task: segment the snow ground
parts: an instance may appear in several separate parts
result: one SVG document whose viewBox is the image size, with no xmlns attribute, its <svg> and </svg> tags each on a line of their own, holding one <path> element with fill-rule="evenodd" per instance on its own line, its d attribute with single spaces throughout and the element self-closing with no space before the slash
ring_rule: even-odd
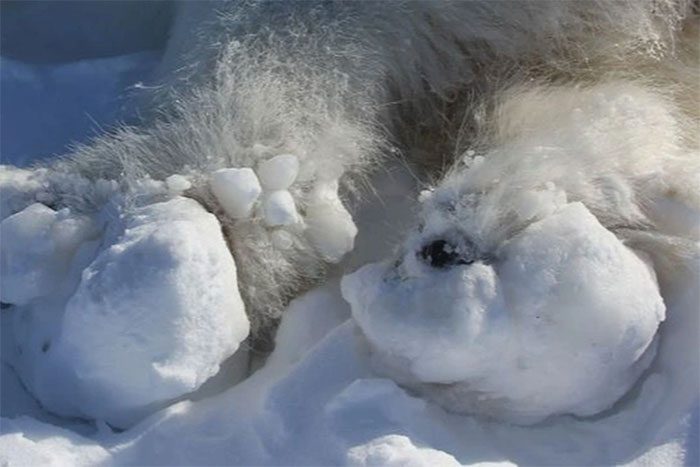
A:
<svg viewBox="0 0 700 467">
<path fill-rule="evenodd" d="M 601 464 L 694 465 L 686 447 L 694 441 L 685 437 L 697 431 L 697 421 L 684 414 L 657 433 L 655 411 L 670 389 L 663 376 L 649 378 L 633 401 L 628 401 L 615 415 L 589 420 L 564 417 L 531 427 L 515 427 L 451 414 L 408 394 L 390 380 L 378 377 L 371 370 L 366 349 L 349 316 L 348 306 L 341 301 L 337 281 L 313 291 L 291 304 L 278 337 L 278 347 L 266 366 L 244 382 L 217 395 L 195 402 L 183 401 L 166 408 L 132 428 L 118 434 L 102 423 L 84 436 L 30 416 L 4 419 L 0 444 L 2 455 L 12 465 L 90 465 L 95 463 L 153 465 L 264 464 L 287 465 L 454 465 L 461 464 L 596 465 Z"/>
<path fill-rule="evenodd" d="M 155 64 L 159 54 L 153 51 L 141 51 L 134 54 L 57 64 L 27 63 L 2 57 L 0 61 L 0 94 L 0 111 L 3 117 L 0 121 L 0 130 L 3 136 L 0 142 L 0 152 L 3 162 L 26 166 L 33 161 L 65 153 L 73 142 L 83 142 L 89 137 L 100 133 L 118 120 L 130 118 L 125 98 L 130 87 L 137 86 Z"/>
<path fill-rule="evenodd" d="M 685 357 L 695 344 L 692 340 L 696 317 L 689 316 L 668 326 L 667 339 L 662 345 L 660 361 L 628 397 L 609 412 L 593 418 L 559 417 L 526 428 L 451 414 L 419 398 L 373 372 L 366 344 L 351 318 L 349 305 L 341 298 L 339 281 L 342 271 L 382 258 L 398 238 L 395 227 L 409 222 L 415 188 L 406 173 L 388 171 L 378 176 L 384 189 L 374 208 L 362 214 L 355 252 L 337 270 L 328 283 L 295 300 L 289 307 L 277 336 L 277 346 L 264 367 L 242 383 L 231 386 L 239 372 L 234 361 L 226 362 L 220 373 L 185 400 L 177 401 L 124 431 L 114 429 L 102 419 L 96 422 L 49 414 L 25 389 L 13 368 L 7 363 L 13 327 L 8 323 L 13 310 L 2 310 L 2 364 L 0 400 L 0 463 L 12 465 L 260 465 L 455 465 L 459 464 L 500 465 L 589 465 L 612 464 L 655 465 L 698 465 L 699 411 L 685 406 L 695 385 L 683 379 L 684 366 L 697 361 Z M 2 162 L 25 166 L 35 159 L 62 152 L 73 141 L 84 141 L 96 129 L 88 115 L 104 126 L 130 115 L 123 96 L 131 85 L 146 79 L 158 53 L 133 51 L 126 55 L 49 65 L 3 59 L 0 69 L 2 84 Z M 684 284 L 690 296 L 675 295 L 680 302 L 698 302 L 693 284 Z"/>
</svg>

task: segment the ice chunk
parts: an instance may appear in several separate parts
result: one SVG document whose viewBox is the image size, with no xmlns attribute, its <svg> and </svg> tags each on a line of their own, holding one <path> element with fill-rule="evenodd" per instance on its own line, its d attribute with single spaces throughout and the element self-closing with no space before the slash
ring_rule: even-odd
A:
<svg viewBox="0 0 700 467">
<path fill-rule="evenodd" d="M 404 382 L 439 383 L 426 389 L 427 394 L 454 411 L 483 413 L 527 424 L 554 414 L 568 413 L 592 415 L 608 408 L 632 386 L 653 356 L 656 331 L 666 312 L 652 269 L 609 231 L 580 203 L 572 203 L 526 228 L 500 249 L 496 263 L 477 262 L 438 269 L 426 266 L 405 271 L 402 264 L 417 254 L 409 250 L 401 262 L 367 265 L 342 281 L 343 296 L 351 303 L 353 315 L 377 354 L 380 368 Z"/>
<path fill-rule="evenodd" d="M 357 229 L 350 214 L 345 208 L 338 195 L 338 184 L 336 180 L 331 182 L 321 182 L 314 188 L 307 206 L 305 220 L 307 227 L 307 233 L 312 243 L 321 256 L 329 262 L 338 262 L 347 253 L 353 249 L 354 240 L 357 233 Z"/>
<path fill-rule="evenodd" d="M 0 225 L 0 269 L 2 276 L 0 283 L 0 300 L 7 303 L 22 305 L 37 297 L 50 293 L 60 283 L 74 253 L 80 244 L 95 234 L 95 230 L 90 220 L 83 216 L 75 216 L 67 209 L 57 212 L 42 204 L 35 203 L 21 211 L 4 219 Z"/>
<path fill-rule="evenodd" d="M 258 166 L 257 173 L 260 179 L 260 182 L 263 188 L 268 191 L 285 190 L 290 187 L 297 177 L 299 169 L 299 162 L 296 156 L 291 154 L 282 154 L 263 162 Z"/>
<path fill-rule="evenodd" d="M 191 184 L 187 178 L 181 175 L 175 174 L 166 178 L 165 181 L 167 187 L 169 191 L 179 194 L 185 191 L 191 187 Z"/>
<path fill-rule="evenodd" d="M 70 412 L 124 426 L 155 409 L 149 407 L 193 391 L 218 371 L 220 363 L 234 353 L 249 333 L 249 325 L 238 289 L 235 263 L 227 247 L 216 218 L 191 199 L 177 198 L 141 208 L 127 219 L 123 233 L 113 245 L 102 251 L 82 275 L 82 279 L 74 295 L 67 304 L 60 338 L 52 350 L 53 367 L 63 368 L 62 380 L 73 385 L 73 408 L 68 401 L 54 401 L 58 413 Z"/>
<path fill-rule="evenodd" d="M 224 210 L 231 218 L 238 219 L 248 217 L 255 202 L 259 196 L 262 190 L 257 177 L 253 170 L 249 168 L 228 168 L 218 170 L 212 174 L 210 182 L 212 191 L 218 200 Z"/>
<path fill-rule="evenodd" d="M 292 195 L 287 190 L 279 190 L 265 195 L 263 206 L 263 212 L 265 223 L 269 226 L 275 226 L 290 225 L 299 222 L 299 218 Z"/>
</svg>

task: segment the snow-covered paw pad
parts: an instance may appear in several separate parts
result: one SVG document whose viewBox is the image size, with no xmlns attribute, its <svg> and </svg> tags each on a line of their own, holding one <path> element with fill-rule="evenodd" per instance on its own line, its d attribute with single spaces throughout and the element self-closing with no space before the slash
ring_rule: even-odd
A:
<svg viewBox="0 0 700 467">
<path fill-rule="evenodd" d="M 517 202 L 496 204 L 512 211 L 498 218 L 516 221 L 521 227 L 508 230 L 501 224 L 491 224 L 495 206 L 487 196 L 459 195 L 449 188 L 423 195 L 423 225 L 406 241 L 402 255 L 393 262 L 371 264 L 344 278 L 341 290 L 372 350 L 377 369 L 454 411 L 479 414 L 520 423 L 533 423 L 555 414 L 593 415 L 611 407 L 636 382 L 655 354 L 657 328 L 666 315 L 654 272 L 646 260 L 625 245 L 579 202 L 567 203 L 565 194 L 549 183 L 544 188 L 520 195 Z"/>
<path fill-rule="evenodd" d="M 300 166 L 298 158 L 291 154 L 280 154 L 258 164 L 257 169 L 247 168 L 226 168 L 215 171 L 210 177 L 210 188 L 227 216 L 235 220 L 258 218 L 272 231 L 272 240 L 276 246 L 284 249 L 291 246 L 291 237 L 285 234 L 285 230 L 303 231 L 321 258 L 326 261 L 337 262 L 347 253 L 352 250 L 357 229 L 349 213 L 343 205 L 338 195 L 338 180 L 318 180 L 305 198 L 304 215 L 300 214 L 297 208 L 297 202 L 290 189 L 297 179 Z"/>
</svg>

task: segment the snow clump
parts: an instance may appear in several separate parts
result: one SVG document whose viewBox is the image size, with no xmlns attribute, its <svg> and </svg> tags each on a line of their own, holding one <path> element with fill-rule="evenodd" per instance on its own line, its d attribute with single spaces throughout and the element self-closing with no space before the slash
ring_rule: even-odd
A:
<svg viewBox="0 0 700 467">
<path fill-rule="evenodd" d="M 60 295 L 11 310 L 16 319 L 14 337 L 18 348 L 25 348 L 18 357 L 23 364 L 17 366 L 25 383 L 43 406 L 57 414 L 103 420 L 113 425 L 125 427 L 181 396 L 195 390 L 219 371 L 220 364 L 237 350 L 249 332 L 249 324 L 237 286 L 236 267 L 215 217 L 194 200 L 177 197 L 170 200 L 135 209 L 108 227 L 103 239 L 105 244 L 87 266 L 77 267 L 78 283 L 66 302 Z M 28 208 L 39 233 L 28 241 L 36 243 L 48 235 L 44 232 L 57 214 L 44 206 Z M 44 254 L 31 267 L 31 271 L 44 271 L 37 262 L 51 263 L 45 249 L 32 247 L 30 251 Z M 43 333 L 40 351 L 29 351 L 31 343 L 39 341 L 35 333 Z M 37 293 L 32 289 L 21 296 L 24 301 Z M 73 249 L 74 243 L 63 242 Z"/>
<path fill-rule="evenodd" d="M 40 296 L 45 295 L 55 288 L 61 281 L 62 276 L 67 270 L 73 254 L 82 242 L 96 235 L 95 229 L 90 219 L 84 216 L 73 215 L 67 208 L 57 212 L 41 203 L 34 203 L 23 210 L 4 219 L 0 225 L 0 270 L 2 277 L 0 284 L 0 301 L 17 305 L 23 305 Z"/>
<path fill-rule="evenodd" d="M 351 303 L 353 315 L 375 353 L 375 364 L 398 381 L 418 388 L 443 405 L 458 412 L 477 413 L 521 423 L 533 423 L 554 414 L 592 415 L 607 409 L 631 387 L 655 354 L 655 334 L 666 313 L 653 270 L 646 262 L 602 226 L 583 204 L 575 202 L 564 206 L 525 228 L 502 246 L 495 255 L 485 255 L 437 266 L 410 248 L 399 261 L 371 264 L 344 278 L 342 285 L 343 297 Z M 555 201 L 542 194 L 542 203 L 551 206 L 562 200 L 550 189 Z M 526 216 L 548 212 L 532 206 L 537 202 L 532 198 Z M 447 259 L 456 254 L 452 249 L 443 253 Z"/>
<path fill-rule="evenodd" d="M 352 251 L 358 230 L 350 214 L 344 206 L 338 195 L 338 185 L 337 180 L 318 184 L 312 193 L 306 212 L 305 220 L 307 228 L 307 234 L 322 257 L 329 262 L 337 262 L 347 253 Z"/>
<path fill-rule="evenodd" d="M 281 154 L 261 163 L 258 168 L 257 173 L 259 177 L 262 187 L 267 191 L 285 190 L 290 187 L 297 177 L 299 170 L 299 162 L 297 157 L 291 154 Z"/>
<path fill-rule="evenodd" d="M 294 197 L 290 189 L 299 175 L 299 160 L 294 154 L 280 154 L 259 164 L 256 171 L 249 168 L 231 168 L 218 170 L 211 175 L 211 189 L 227 214 L 234 219 L 243 219 L 252 217 L 261 217 L 267 227 L 276 228 L 287 226 L 296 226 L 305 232 L 319 256 L 326 261 L 335 263 L 354 248 L 354 240 L 358 231 L 352 217 L 343 204 L 338 194 L 338 179 L 318 179 L 308 195 L 303 217 L 298 213 Z M 278 229 L 272 231 L 273 243 L 283 249 L 291 247 L 290 238 L 284 231 Z M 255 208 L 258 198 L 263 200 Z"/>
<path fill-rule="evenodd" d="M 270 193 L 265 196 L 264 205 L 264 218 L 267 225 L 271 227 L 294 224 L 299 222 L 299 216 L 296 210 L 294 200 L 291 194 L 285 190 L 278 190 Z"/>
<path fill-rule="evenodd" d="M 245 218 L 249 216 L 255 202 L 258 198 L 262 191 L 259 181 L 254 171 L 249 168 L 229 168 L 218 170 L 211 175 L 211 189 L 223 208 L 227 215 L 234 219 Z"/>
</svg>

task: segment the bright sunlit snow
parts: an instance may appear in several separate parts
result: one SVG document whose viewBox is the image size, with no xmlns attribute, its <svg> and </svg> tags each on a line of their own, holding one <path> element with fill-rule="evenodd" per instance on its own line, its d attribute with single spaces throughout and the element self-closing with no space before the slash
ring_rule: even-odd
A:
<svg viewBox="0 0 700 467">
<path fill-rule="evenodd" d="M 572 203 L 546 218 L 529 226 L 498 253 L 503 259 L 496 266 L 480 262 L 437 272 L 415 260 L 413 252 L 407 252 L 402 265 L 382 264 L 368 265 L 343 280 L 343 295 L 352 305 L 353 315 L 377 353 L 381 365 L 386 365 L 407 383 L 439 383 L 433 390 L 437 399 L 451 400 L 450 405 L 466 412 L 484 412 L 490 416 L 531 423 L 551 415 L 568 413 L 592 415 L 608 408 L 632 386 L 654 355 L 653 339 L 666 311 L 651 268 L 607 230 L 579 203 Z"/>
<path fill-rule="evenodd" d="M 83 245 L 69 273 L 67 264 L 86 234 L 78 229 L 80 220 L 58 220 L 49 225 L 21 225 L 26 230 L 33 228 L 39 231 L 25 233 L 26 238 L 49 245 L 53 250 L 45 251 L 35 245 L 19 244 L 17 235 L 3 235 L 3 246 L 12 251 L 34 251 L 37 258 L 16 258 L 10 254 L 3 255 L 3 259 L 19 260 L 44 275 L 33 278 L 26 270 L 3 272 L 10 285 L 32 284 L 34 289 L 16 287 L 2 297 L 4 302 L 18 305 L 8 312 L 13 321 L 15 365 L 24 381 L 44 407 L 57 414 L 102 420 L 116 426 L 126 426 L 161 407 L 166 402 L 193 391 L 218 372 L 220 364 L 234 353 L 248 334 L 249 326 L 237 288 L 235 265 L 222 237 L 218 222 L 197 203 L 184 197 L 138 209 L 130 218 L 112 221 L 94 259 L 87 264 L 85 252 L 96 248 L 96 241 Z M 3 221 L 3 232 L 14 226 L 16 218 L 22 213 L 35 219 L 52 221 L 56 215 L 46 207 L 35 205 Z M 37 235 L 47 235 L 47 229 L 62 243 L 36 239 Z M 82 272 L 75 265 L 88 265 Z M 60 285 L 63 289 L 52 293 Z"/>
</svg>

